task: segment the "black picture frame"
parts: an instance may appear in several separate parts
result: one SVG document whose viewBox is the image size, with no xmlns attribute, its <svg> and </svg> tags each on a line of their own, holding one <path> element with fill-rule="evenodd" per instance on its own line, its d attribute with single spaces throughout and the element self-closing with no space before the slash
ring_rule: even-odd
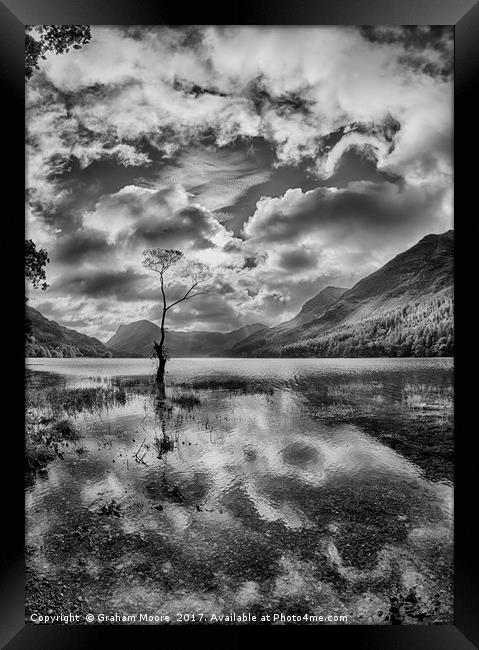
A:
<svg viewBox="0 0 479 650">
<path fill-rule="evenodd" d="M 312 641 L 325 648 L 338 644 L 371 650 L 403 649 L 464 650 L 478 647 L 477 591 L 473 582 L 476 540 L 471 525 L 474 521 L 475 457 L 469 451 L 474 426 L 468 424 L 468 414 L 472 415 L 474 382 L 467 377 L 475 350 L 475 330 L 470 311 L 474 303 L 475 258 L 477 254 L 476 193 L 475 163 L 469 152 L 476 153 L 476 105 L 473 101 L 479 66 L 479 3 L 469 0 L 324 0 L 224 3 L 220 8 L 199 3 L 191 9 L 151 0 L 0 0 L 0 78 L 4 86 L 2 106 L 4 113 L 4 158 L 8 163 L 7 181 L 4 187 L 4 197 L 12 200 L 11 208 L 6 210 L 4 201 L 4 253 L 11 248 L 14 254 L 4 274 L 6 341 L 3 349 L 12 356 L 8 362 L 9 390 L 3 408 L 13 416 L 11 425 L 4 425 L 3 434 L 9 441 L 3 462 L 10 470 L 0 506 L 2 510 L 4 552 L 0 555 L 2 588 L 0 592 L 0 643 L 10 650 L 28 649 L 84 648 L 112 642 L 118 637 L 129 645 L 145 642 L 170 643 L 182 647 L 186 644 L 240 646 L 252 643 L 300 642 L 299 637 L 306 633 Z M 455 567 L 455 626 L 273 626 L 261 629 L 244 626 L 214 628 L 183 626 L 57 626 L 25 625 L 24 592 L 23 421 L 19 413 L 23 413 L 23 322 L 22 253 L 24 228 L 21 205 L 24 188 L 24 26 L 28 24 L 319 24 L 383 24 L 430 24 L 455 26 L 455 131 L 454 135 L 456 240 L 455 259 L 455 288 L 457 295 L 455 315 L 456 337 L 455 378 L 456 396 Z"/>
</svg>

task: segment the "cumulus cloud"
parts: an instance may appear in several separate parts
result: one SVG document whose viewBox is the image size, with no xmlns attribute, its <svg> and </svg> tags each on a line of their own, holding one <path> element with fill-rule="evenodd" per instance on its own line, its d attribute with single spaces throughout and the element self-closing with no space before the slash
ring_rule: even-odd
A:
<svg viewBox="0 0 479 650">
<path fill-rule="evenodd" d="M 202 261 L 211 263 L 220 261 L 216 248 L 220 248 L 229 242 L 232 236 L 223 224 L 219 223 L 212 213 L 194 201 L 192 196 L 180 184 L 159 189 L 137 186 L 126 186 L 116 193 L 102 197 L 93 210 L 84 214 L 84 226 L 103 231 L 111 244 L 121 246 L 127 255 L 137 255 L 143 248 L 179 248 Z M 215 249 L 214 258 L 210 252 Z"/>
<path fill-rule="evenodd" d="M 144 137 L 166 157 L 206 136 L 221 147 L 241 138 L 263 137 L 275 147 L 278 164 L 295 164 L 306 158 L 320 159 L 320 163 L 311 167 L 313 173 L 326 174 L 338 154 L 325 148 L 324 140 L 329 134 L 353 124 L 380 125 L 392 115 L 401 125 L 394 160 L 390 162 L 377 129 L 371 128 L 367 143 L 379 148 L 380 163 L 400 172 L 416 133 L 416 122 L 420 121 L 423 139 L 429 142 L 450 122 L 451 83 L 443 74 L 433 74 L 407 62 L 411 55 L 431 66 L 439 57 L 435 38 L 366 38 L 357 28 L 317 27 L 260 28 L 254 27 L 230 28 L 204 27 L 195 41 L 185 39 L 182 30 L 163 28 L 146 29 L 140 38 L 130 36 L 120 29 L 95 28 L 93 41 L 81 51 L 48 58 L 41 69 L 48 82 L 64 94 L 74 94 L 75 102 L 62 117 L 63 130 L 67 136 L 76 123 L 102 141 L 106 135 L 131 144 Z M 145 160 L 145 153 L 130 153 L 124 156 L 135 164 Z M 441 32 L 441 43 L 452 43 L 452 34 Z M 89 154 L 82 148 L 77 154 L 87 160 Z M 347 134 L 343 148 L 354 138 Z M 355 138 L 356 146 L 367 139 Z M 416 152 L 421 151 L 416 139 Z"/>
<path fill-rule="evenodd" d="M 386 234 L 393 238 L 397 232 L 420 231 L 433 227 L 438 222 L 446 226 L 450 221 L 450 214 L 443 207 L 444 193 L 389 182 L 377 183 L 360 181 L 351 183 L 343 189 L 323 187 L 305 192 L 298 188 L 289 190 L 280 198 L 264 198 L 258 202 L 256 211 L 244 225 L 243 231 L 247 240 L 271 242 L 296 242 L 311 241 L 311 237 L 321 236 L 326 245 L 339 238 L 360 244 L 365 237 L 370 240 L 383 239 Z"/>
<path fill-rule="evenodd" d="M 361 181 L 350 183 L 344 188 L 323 187 L 305 192 L 298 188 L 288 190 L 283 196 L 276 198 L 264 198 L 258 202 L 256 210 L 245 224 L 243 230 L 246 243 L 274 250 L 258 274 L 267 274 L 277 279 L 293 274 L 296 281 L 307 281 L 315 277 L 332 275 L 347 287 L 353 280 L 368 274 L 399 252 L 412 245 L 428 232 L 444 232 L 451 227 L 451 202 L 450 191 L 447 187 L 440 190 L 386 182 L 380 183 Z"/>
</svg>

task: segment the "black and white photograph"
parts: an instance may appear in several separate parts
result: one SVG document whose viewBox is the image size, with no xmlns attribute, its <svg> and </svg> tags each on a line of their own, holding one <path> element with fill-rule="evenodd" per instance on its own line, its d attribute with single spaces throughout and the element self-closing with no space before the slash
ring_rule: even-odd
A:
<svg viewBox="0 0 479 650">
<path fill-rule="evenodd" d="M 454 621 L 454 295 L 453 136 L 454 26 L 255 25 L 71 25 L 27 25 L 25 32 L 26 217 L 25 222 L 25 619 L 26 625 L 452 625 Z"/>
</svg>

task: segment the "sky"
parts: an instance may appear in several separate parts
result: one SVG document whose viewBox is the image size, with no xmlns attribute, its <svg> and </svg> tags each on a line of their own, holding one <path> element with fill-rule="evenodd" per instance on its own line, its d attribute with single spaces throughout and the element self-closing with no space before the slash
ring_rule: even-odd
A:
<svg viewBox="0 0 479 650">
<path fill-rule="evenodd" d="M 453 30 L 448 27 L 221 27 L 94 27 L 90 43 L 76 51 L 48 55 L 26 86 L 27 165 L 26 236 L 48 251 L 47 291 L 29 290 L 29 304 L 48 318 L 106 342 L 120 325 L 145 318 L 158 323 L 161 313 L 158 276 L 141 265 L 143 250 L 152 247 L 181 249 L 187 259 L 209 265 L 208 294 L 191 299 L 168 312 L 169 329 L 229 331 L 252 322 L 273 326 L 295 315 L 305 302 L 327 286 L 349 287 L 428 234 L 444 232 L 452 227 L 453 178 L 452 174 Z M 168 281 L 168 296 L 175 301 L 187 287 L 173 272 Z"/>
</svg>

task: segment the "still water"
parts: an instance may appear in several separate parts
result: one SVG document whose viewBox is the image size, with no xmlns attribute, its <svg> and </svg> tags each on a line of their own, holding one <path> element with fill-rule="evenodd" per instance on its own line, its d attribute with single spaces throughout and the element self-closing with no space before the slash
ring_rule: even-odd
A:
<svg viewBox="0 0 479 650">
<path fill-rule="evenodd" d="M 392 598 L 398 598 L 398 616 L 405 623 L 449 623 L 452 619 L 452 359 L 172 359 L 167 367 L 166 399 L 159 398 L 152 380 L 154 361 L 145 359 L 32 359 L 27 361 L 27 377 L 32 388 L 125 387 L 126 403 L 68 415 L 82 437 L 69 445 L 27 489 L 27 544 L 34 550 L 29 561 L 38 574 L 61 583 L 77 579 L 92 611 L 107 612 L 169 614 L 175 622 L 178 613 L 226 614 L 230 612 L 281 613 L 316 616 L 346 615 L 348 623 L 386 623 Z M 418 602 L 402 600 L 415 587 Z"/>
</svg>

